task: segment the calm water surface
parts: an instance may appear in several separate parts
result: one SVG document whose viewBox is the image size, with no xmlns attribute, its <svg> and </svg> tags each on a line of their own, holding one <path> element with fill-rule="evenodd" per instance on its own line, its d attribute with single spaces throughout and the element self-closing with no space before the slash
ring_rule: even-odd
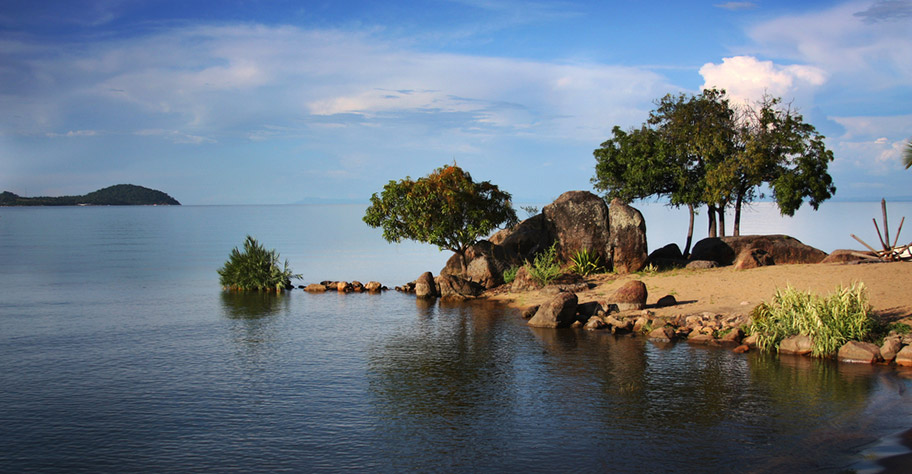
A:
<svg viewBox="0 0 912 474">
<path fill-rule="evenodd" d="M 308 282 L 324 279 L 376 279 L 393 286 L 427 270 L 438 271 L 448 256 L 419 245 L 390 246 L 359 221 L 362 206 L 225 207 L 173 207 L 0 209 L 0 470 L 7 472 L 258 471 L 578 471 L 832 471 L 867 467 L 865 456 L 890 450 L 890 436 L 912 427 L 909 382 L 892 371 L 797 358 L 777 358 L 680 344 L 662 347 L 639 338 L 572 330 L 530 330 L 514 310 L 487 303 L 424 303 L 402 294 L 232 294 L 219 291 L 215 270 L 248 232 L 280 252 Z"/>
</svg>

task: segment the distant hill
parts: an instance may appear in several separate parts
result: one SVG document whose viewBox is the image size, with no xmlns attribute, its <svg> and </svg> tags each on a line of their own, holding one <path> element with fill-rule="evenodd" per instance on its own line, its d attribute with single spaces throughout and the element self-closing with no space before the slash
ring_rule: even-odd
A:
<svg viewBox="0 0 912 474">
<path fill-rule="evenodd" d="M 7 191 L 0 193 L 0 206 L 64 206 L 87 205 L 180 205 L 180 203 L 164 192 L 130 184 L 121 184 L 101 189 L 82 196 L 40 197 L 22 197 Z"/>
</svg>

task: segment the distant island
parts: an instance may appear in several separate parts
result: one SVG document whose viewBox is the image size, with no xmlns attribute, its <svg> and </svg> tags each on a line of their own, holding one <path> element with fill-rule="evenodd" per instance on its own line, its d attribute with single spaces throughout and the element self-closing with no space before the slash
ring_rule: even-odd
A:
<svg viewBox="0 0 912 474">
<path fill-rule="evenodd" d="M 38 197 L 22 197 L 8 191 L 0 192 L 0 206 L 69 206 L 92 205 L 180 205 L 180 203 L 164 192 L 130 184 L 120 184 L 101 189 L 82 196 Z"/>
</svg>

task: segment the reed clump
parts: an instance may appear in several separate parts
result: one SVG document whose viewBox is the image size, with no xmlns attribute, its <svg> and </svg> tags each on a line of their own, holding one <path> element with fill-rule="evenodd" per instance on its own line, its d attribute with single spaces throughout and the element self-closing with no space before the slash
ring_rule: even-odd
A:
<svg viewBox="0 0 912 474">
<path fill-rule="evenodd" d="M 223 267 L 219 269 L 220 283 L 225 289 L 239 291 L 279 291 L 291 287 L 291 278 L 301 278 L 300 274 L 296 274 L 289 268 L 287 259 L 280 267 L 278 253 L 274 250 L 267 250 L 252 237 L 248 235 L 245 240 L 243 252 L 235 247 Z"/>
<path fill-rule="evenodd" d="M 839 287 L 831 295 L 823 296 L 797 290 L 789 286 L 784 289 L 778 289 L 771 303 L 762 303 L 753 310 L 750 334 L 757 334 L 757 343 L 760 348 L 767 351 L 778 350 L 779 344 L 785 338 L 798 335 L 810 336 L 813 342 L 812 354 L 816 357 L 828 357 L 834 355 L 842 345 L 851 340 L 864 341 L 871 337 L 877 325 L 871 315 L 871 308 L 867 301 L 866 290 L 863 283 L 855 283 L 846 288 Z"/>
</svg>

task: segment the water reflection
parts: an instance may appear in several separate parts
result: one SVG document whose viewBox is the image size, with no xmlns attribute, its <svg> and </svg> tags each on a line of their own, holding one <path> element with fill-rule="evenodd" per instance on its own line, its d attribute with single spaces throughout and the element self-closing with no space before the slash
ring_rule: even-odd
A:
<svg viewBox="0 0 912 474">
<path fill-rule="evenodd" d="M 256 319 L 276 314 L 283 310 L 287 310 L 290 298 L 286 295 L 267 292 L 246 292 L 224 291 L 221 294 L 221 300 L 224 313 L 228 318 L 235 319 Z"/>
</svg>

